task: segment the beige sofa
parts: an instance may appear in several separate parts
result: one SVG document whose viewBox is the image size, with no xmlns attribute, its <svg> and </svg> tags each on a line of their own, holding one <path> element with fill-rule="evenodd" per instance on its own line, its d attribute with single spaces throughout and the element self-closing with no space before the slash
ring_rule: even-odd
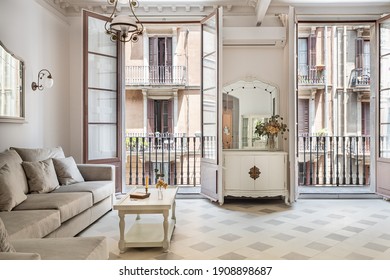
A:
<svg viewBox="0 0 390 280">
<path fill-rule="evenodd" d="M 61 147 L 56 148 L 39 149 L 12 148 L 0 154 L 0 218 L 3 222 L 11 243 L 14 247 L 17 253 L 24 253 L 33 254 L 23 257 L 34 258 L 35 253 L 42 259 L 95 259 L 108 258 L 106 241 L 104 237 L 78 238 L 72 238 L 106 213 L 112 209 L 114 189 L 114 168 L 110 165 L 76 164 L 71 156 L 66 158 Z M 13 253 L 0 253 L 0 258 L 20 258 Z"/>
</svg>

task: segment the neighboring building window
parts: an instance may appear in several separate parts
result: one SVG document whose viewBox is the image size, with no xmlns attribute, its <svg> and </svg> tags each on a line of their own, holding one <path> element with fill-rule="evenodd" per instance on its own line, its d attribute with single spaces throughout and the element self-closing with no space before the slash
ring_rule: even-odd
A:
<svg viewBox="0 0 390 280">
<path fill-rule="evenodd" d="M 164 133 L 172 133 L 172 100 L 158 100 L 148 99 L 148 132 L 157 133 L 155 132 Z"/>
<path fill-rule="evenodd" d="M 353 82 L 352 86 L 361 85 L 365 86 L 370 84 L 370 41 L 366 40 L 362 38 L 357 38 L 356 41 L 356 45 L 355 68 L 356 74 L 355 72 L 355 77 L 351 77 L 355 80 L 351 81 Z"/>
<path fill-rule="evenodd" d="M 172 82 L 172 37 L 150 37 L 149 40 L 149 76 L 150 82 L 156 84 L 161 84 L 168 83 Z"/>
<path fill-rule="evenodd" d="M 305 83 L 308 79 L 308 39 L 306 38 L 299 38 L 298 41 L 298 68 L 299 82 Z"/>
</svg>

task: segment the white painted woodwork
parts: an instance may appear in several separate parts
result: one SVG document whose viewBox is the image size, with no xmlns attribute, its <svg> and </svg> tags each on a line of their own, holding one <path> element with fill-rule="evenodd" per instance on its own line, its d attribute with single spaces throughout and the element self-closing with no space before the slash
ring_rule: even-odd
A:
<svg viewBox="0 0 390 280">
<path fill-rule="evenodd" d="M 163 247 L 164 251 L 168 251 L 176 222 L 175 209 L 176 204 L 175 201 L 178 187 L 163 189 L 163 199 L 159 200 L 158 197 L 157 189 L 149 188 L 151 194 L 149 198 L 141 199 L 136 199 L 130 198 L 130 192 L 118 202 L 114 204 L 113 208 L 118 211 L 118 215 L 120 219 L 119 227 L 120 233 L 120 238 L 118 246 L 122 254 L 126 248 L 133 247 Z M 125 214 L 136 214 L 136 220 L 126 234 Z M 144 218 L 144 214 L 160 214 Z M 133 190 L 135 192 L 143 192 L 145 188 Z"/>
<path fill-rule="evenodd" d="M 254 198 L 263 197 L 274 197 L 279 196 L 283 197 L 286 204 L 289 204 L 289 198 L 287 186 L 287 152 L 254 151 L 230 150 L 225 150 L 224 155 L 223 192 L 225 197 L 231 196 L 236 197 L 250 197 Z M 251 178 L 249 173 L 251 168 L 255 166 L 260 170 L 260 176 L 256 179 Z"/>
</svg>

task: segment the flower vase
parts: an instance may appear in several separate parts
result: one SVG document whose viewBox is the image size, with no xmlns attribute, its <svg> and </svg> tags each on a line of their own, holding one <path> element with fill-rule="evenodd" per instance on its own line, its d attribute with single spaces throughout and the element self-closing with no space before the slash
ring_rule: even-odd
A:
<svg viewBox="0 0 390 280">
<path fill-rule="evenodd" d="M 163 191 L 161 187 L 159 188 L 158 189 L 158 200 L 162 200 L 163 198 Z"/>
<path fill-rule="evenodd" d="M 276 141 L 275 137 L 276 139 L 275 135 L 269 135 L 267 140 L 267 144 L 268 150 L 271 150 L 272 151 L 276 149 Z"/>
</svg>

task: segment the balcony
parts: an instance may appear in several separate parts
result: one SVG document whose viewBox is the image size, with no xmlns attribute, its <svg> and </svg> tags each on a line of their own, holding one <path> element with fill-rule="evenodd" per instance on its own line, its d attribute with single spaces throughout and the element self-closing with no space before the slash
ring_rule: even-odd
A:
<svg viewBox="0 0 390 280">
<path fill-rule="evenodd" d="M 299 136 L 299 181 L 299 185 L 306 186 L 354 186 L 361 185 L 365 186 L 370 184 L 369 172 L 370 164 L 370 136 Z"/>
<path fill-rule="evenodd" d="M 351 71 L 350 79 L 349 83 L 349 87 L 353 88 L 362 87 L 369 87 L 370 85 L 370 69 L 368 68 L 356 68 Z"/>
<path fill-rule="evenodd" d="M 300 65 L 298 68 L 298 84 L 301 85 L 323 85 L 324 83 L 325 77 L 324 73 L 323 68 L 315 67 L 310 67 L 307 65 Z"/>
<path fill-rule="evenodd" d="M 126 136 L 126 170 L 126 185 L 144 185 L 147 176 L 152 184 L 157 181 L 156 173 L 165 173 L 164 180 L 171 185 L 192 186 L 200 186 L 200 169 L 201 147 L 201 140 L 200 136 L 187 136 L 183 133 L 177 133 L 173 134 L 169 133 L 151 133 L 146 135 L 142 133 L 128 133 Z"/>
<path fill-rule="evenodd" d="M 158 85 L 175 86 L 186 86 L 186 66 L 125 66 L 125 81 L 127 86 L 148 86 L 146 85 L 154 86 Z"/>
</svg>

